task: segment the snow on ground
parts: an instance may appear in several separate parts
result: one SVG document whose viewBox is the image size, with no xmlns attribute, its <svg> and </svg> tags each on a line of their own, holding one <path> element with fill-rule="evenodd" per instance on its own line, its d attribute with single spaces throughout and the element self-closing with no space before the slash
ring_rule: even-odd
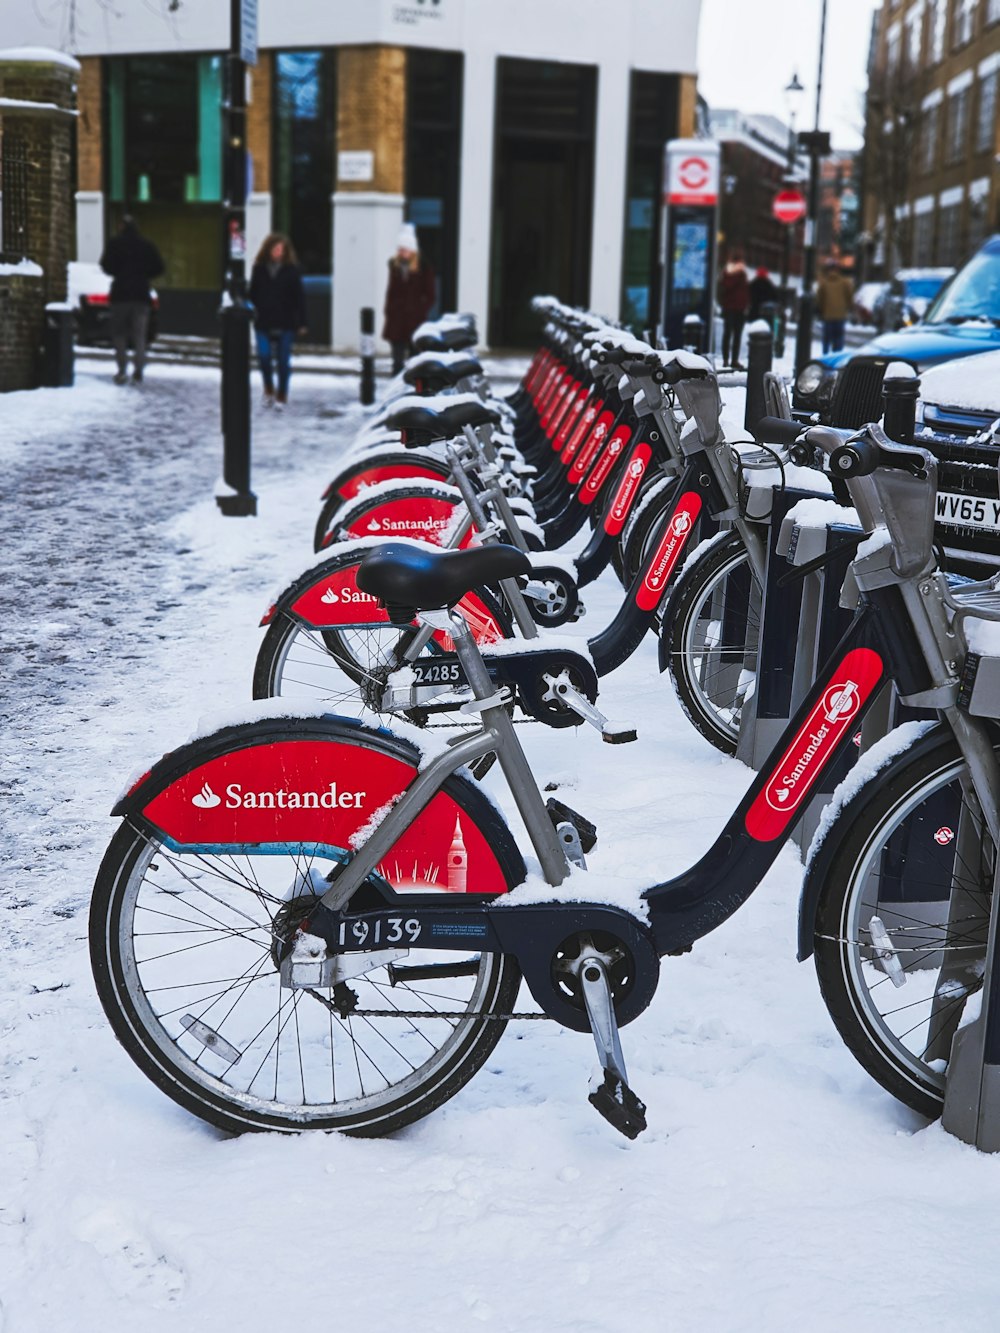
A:
<svg viewBox="0 0 1000 1333">
<path fill-rule="evenodd" d="M 188 734 L 202 712 L 248 700 L 260 616 L 275 582 L 307 563 L 319 491 L 361 417 L 352 380 L 300 376 L 288 414 L 255 417 L 254 476 L 259 518 L 222 519 L 211 497 L 220 459 L 215 373 L 157 365 L 142 390 L 113 387 L 106 364 L 81 362 L 77 387 L 0 398 L 0 459 L 4 474 L 3 787 L 0 1015 L 0 1331 L 336 1328 L 577 1333 L 850 1330 L 881 1324 L 946 1333 L 997 1329 L 1000 1294 L 993 1230 L 1000 1221 L 1000 1165 L 923 1123 L 874 1085 L 842 1046 L 822 1006 L 812 967 L 794 962 L 799 862 L 788 848 L 747 908 L 684 958 L 665 960 L 658 997 L 622 1035 L 633 1085 L 649 1107 L 650 1131 L 630 1146 L 585 1101 L 594 1056 L 591 1039 L 542 1023 L 512 1024 L 483 1070 L 442 1110 L 389 1140 L 263 1136 L 226 1139 L 174 1105 L 141 1076 L 115 1042 L 96 1000 L 86 952 L 87 898 L 113 825 L 107 813 L 127 774 Z M 559 733 L 520 727 L 539 776 L 601 827 L 594 871 L 641 887 L 690 863 L 709 844 L 750 778 L 746 769 L 717 755 L 688 725 L 659 675 L 652 638 L 602 691 L 607 713 L 639 722 L 637 745 L 607 750 L 590 729 Z M 587 590 L 586 634 L 607 622 L 620 591 L 611 579 Z"/>
</svg>

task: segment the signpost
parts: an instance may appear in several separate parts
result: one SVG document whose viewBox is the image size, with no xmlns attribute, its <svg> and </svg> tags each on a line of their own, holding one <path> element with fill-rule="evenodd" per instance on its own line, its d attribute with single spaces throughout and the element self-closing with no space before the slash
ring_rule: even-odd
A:
<svg viewBox="0 0 1000 1333">
<path fill-rule="evenodd" d="M 707 332 L 706 350 L 712 350 L 717 222 L 720 166 L 720 146 L 711 140 L 683 139 L 669 141 L 665 147 L 664 167 L 663 214 L 660 253 L 662 304 L 660 330 L 669 347 L 683 347 L 685 318 L 693 315 L 700 317 Z"/>
<path fill-rule="evenodd" d="M 258 497 L 250 490 L 251 430 L 250 393 L 250 333 L 251 313 L 246 298 L 246 237 L 245 222 L 248 170 L 246 142 L 246 66 L 257 60 L 257 0 L 231 0 L 230 50 L 226 61 L 226 91 L 223 109 L 223 157 L 224 171 L 223 234 L 225 275 L 221 315 L 221 421 L 223 437 L 223 484 L 215 498 L 222 513 L 228 516 L 256 515 Z"/>
</svg>

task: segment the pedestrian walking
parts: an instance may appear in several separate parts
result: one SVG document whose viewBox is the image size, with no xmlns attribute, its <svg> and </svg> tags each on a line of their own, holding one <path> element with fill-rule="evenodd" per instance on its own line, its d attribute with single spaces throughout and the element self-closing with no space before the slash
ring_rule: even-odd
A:
<svg viewBox="0 0 1000 1333">
<path fill-rule="evenodd" d="M 778 300 L 778 290 L 765 267 L 759 267 L 749 285 L 749 318 L 751 322 L 761 318 L 762 306 L 769 304 L 776 304 Z"/>
<path fill-rule="evenodd" d="M 163 259 L 155 244 L 142 236 L 133 217 L 126 215 L 122 220 L 118 233 L 108 243 L 100 259 L 100 268 L 112 278 L 109 300 L 111 334 L 117 366 L 114 383 L 124 385 L 128 378 L 128 350 L 131 345 L 133 356 L 132 382 L 138 384 L 142 382 L 146 356 L 152 294 L 149 282 L 164 271 Z"/>
<path fill-rule="evenodd" d="M 282 408 L 288 402 L 292 347 L 296 334 L 302 336 L 308 331 L 304 287 L 295 251 L 288 237 L 279 233 L 271 233 L 264 239 L 253 265 L 248 297 L 254 309 L 255 338 L 264 392 L 264 406 Z"/>
<path fill-rule="evenodd" d="M 397 252 L 389 261 L 389 275 L 384 306 L 384 322 L 382 338 L 391 344 L 393 375 L 400 372 L 409 353 L 412 336 L 417 328 L 428 316 L 436 300 L 435 276 L 432 267 L 420 255 L 416 231 L 412 223 L 403 223 L 397 238 Z"/>
<path fill-rule="evenodd" d="M 739 359 L 742 335 L 750 300 L 750 281 L 741 250 L 734 250 L 719 277 L 718 284 L 718 298 L 723 318 L 723 335 L 722 352 L 723 364 L 739 370 L 744 369 Z"/>
<path fill-rule="evenodd" d="M 822 322 L 822 334 L 823 354 L 843 350 L 846 321 L 852 307 L 854 294 L 853 284 L 836 259 L 830 258 L 826 263 L 817 285 L 816 308 Z"/>
</svg>

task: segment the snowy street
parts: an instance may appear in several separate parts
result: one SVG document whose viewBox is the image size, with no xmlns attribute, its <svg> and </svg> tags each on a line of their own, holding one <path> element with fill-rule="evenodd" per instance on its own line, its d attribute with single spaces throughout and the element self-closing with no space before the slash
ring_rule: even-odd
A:
<svg viewBox="0 0 1000 1333">
<path fill-rule="evenodd" d="M 621 1034 L 632 1085 L 648 1106 L 649 1131 L 630 1144 L 586 1103 L 594 1042 L 546 1022 L 511 1023 L 486 1065 L 445 1107 L 390 1139 L 360 1141 L 333 1135 L 224 1137 L 174 1104 L 142 1076 L 116 1042 L 95 994 L 86 947 L 90 890 L 115 824 L 108 813 L 129 778 L 187 737 L 203 715 L 247 707 L 262 616 L 277 590 L 311 561 L 311 531 L 331 465 L 362 421 L 355 376 L 312 374 L 295 377 L 287 413 L 254 413 L 253 474 L 259 517 L 222 518 L 211 494 L 221 467 L 217 374 L 210 369 L 153 364 L 142 388 L 113 386 L 110 362 L 81 359 L 75 388 L 0 396 L 0 466 L 3 472 L 2 778 L 0 1032 L 0 1333 L 334 1329 L 349 1333 L 463 1333 L 480 1327 L 500 1333 L 839 1333 L 886 1324 L 905 1332 L 986 1333 L 1000 1325 L 995 1229 L 1000 1225 L 1000 1164 L 926 1124 L 881 1090 L 845 1050 L 821 1001 L 813 966 L 794 959 L 800 860 L 789 846 L 748 906 L 683 958 L 667 958 L 652 1006 Z M 698 859 L 750 782 L 750 771 L 712 749 L 683 717 L 650 638 L 601 688 L 606 714 L 639 727 L 636 745 L 604 748 L 593 729 L 518 728 L 538 778 L 599 826 L 592 873 L 635 893 Z M 564 632 L 584 640 L 609 622 L 622 591 L 610 572 L 585 593 L 587 616 Z M 722 390 L 739 421 L 744 391 Z M 496 769 L 485 784 L 506 803 Z"/>
</svg>

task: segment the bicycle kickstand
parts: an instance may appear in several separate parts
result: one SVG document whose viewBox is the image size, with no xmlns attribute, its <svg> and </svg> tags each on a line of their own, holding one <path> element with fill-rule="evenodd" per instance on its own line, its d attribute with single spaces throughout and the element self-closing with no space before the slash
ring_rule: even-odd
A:
<svg viewBox="0 0 1000 1333">
<path fill-rule="evenodd" d="M 611 1125 L 629 1139 L 634 1140 L 647 1126 L 645 1104 L 639 1100 L 628 1084 L 606 965 L 601 957 L 588 953 L 581 958 L 578 973 L 585 1006 L 603 1072 L 603 1081 L 589 1093 L 588 1100 Z"/>
</svg>

